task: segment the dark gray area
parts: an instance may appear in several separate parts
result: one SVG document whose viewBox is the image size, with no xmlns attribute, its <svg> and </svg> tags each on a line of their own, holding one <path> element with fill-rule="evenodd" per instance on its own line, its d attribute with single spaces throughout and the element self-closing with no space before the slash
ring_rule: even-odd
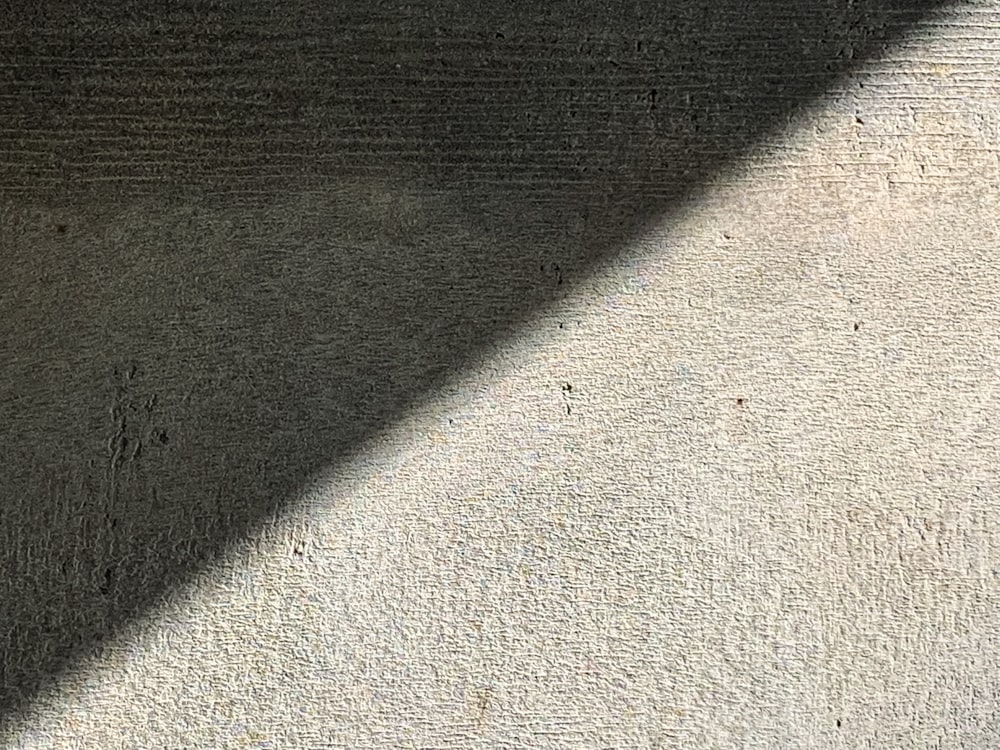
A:
<svg viewBox="0 0 1000 750">
<path fill-rule="evenodd" d="M 0 617 L 0 716 L 11 717 L 81 655 L 100 650 L 110 634 L 275 516 L 311 476 L 341 459 L 480 350 L 555 300 L 652 222 L 667 216 L 718 171 L 936 9 L 934 0 L 682 0 L 386 3 L 184 0 L 170 3 L 7 3 L 0 19 Z"/>
</svg>

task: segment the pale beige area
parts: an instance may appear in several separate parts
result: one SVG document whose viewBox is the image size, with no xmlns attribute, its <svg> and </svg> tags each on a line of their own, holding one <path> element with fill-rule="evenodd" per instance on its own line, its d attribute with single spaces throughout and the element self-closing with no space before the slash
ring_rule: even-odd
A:
<svg viewBox="0 0 1000 750">
<path fill-rule="evenodd" d="M 119 637 L 105 661 L 78 664 L 2 744 L 20 748 L 670 748 L 1000 748 L 1000 267 L 1000 27 L 995 9 L 981 3 L 931 34 L 923 32 L 862 75 L 858 113 L 831 104 L 798 118 L 780 144 L 770 144 L 580 289 L 569 302 L 539 317 L 327 477 L 319 478 L 290 517 L 268 530 L 225 570 L 208 571 L 186 594 Z"/>
</svg>

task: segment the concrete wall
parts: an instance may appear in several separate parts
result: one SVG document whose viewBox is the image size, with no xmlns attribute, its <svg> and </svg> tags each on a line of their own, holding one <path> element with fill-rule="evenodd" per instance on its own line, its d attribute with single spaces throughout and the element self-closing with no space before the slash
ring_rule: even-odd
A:
<svg viewBox="0 0 1000 750">
<path fill-rule="evenodd" d="M 183 3 L 156 13 L 129 6 L 18 8 L 5 28 L 0 180 L 0 530 L 3 745 L 16 748 L 622 747 L 984 748 L 998 746 L 1000 539 L 998 427 L 1000 176 L 1000 9 L 994 4 L 736 3 L 516 4 L 511 7 Z"/>
</svg>

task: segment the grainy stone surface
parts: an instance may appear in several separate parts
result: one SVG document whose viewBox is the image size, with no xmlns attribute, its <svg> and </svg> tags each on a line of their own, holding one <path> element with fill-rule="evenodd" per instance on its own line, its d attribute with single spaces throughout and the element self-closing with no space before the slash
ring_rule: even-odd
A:
<svg viewBox="0 0 1000 750">
<path fill-rule="evenodd" d="M 11 4 L 0 29 L 0 644 L 0 724 L 11 747 L 989 747 L 996 745 L 1000 555 L 997 502 L 998 222 L 1000 203 L 1000 11 L 992 4 L 642 2 L 578 3 L 333 3 Z"/>
</svg>

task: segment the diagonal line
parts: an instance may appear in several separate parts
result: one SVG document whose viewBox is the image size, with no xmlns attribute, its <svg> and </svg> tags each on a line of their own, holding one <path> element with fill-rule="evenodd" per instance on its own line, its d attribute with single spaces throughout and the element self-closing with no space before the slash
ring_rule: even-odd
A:
<svg viewBox="0 0 1000 750">
<path fill-rule="evenodd" d="M 613 256 L 644 228 L 676 210 L 716 173 L 781 128 L 794 113 L 936 11 L 939 2 L 888 0 L 634 2 L 627 7 L 594 1 L 481 5 L 439 2 L 398 8 L 370 3 L 187 3 L 145 12 L 129 4 L 39 4 L 8 13 L 0 32 L 0 209 L 3 213 L 0 364 L 0 566 L 0 715 L 14 717 L 76 660 L 275 517 L 313 474 L 345 457 L 490 343 L 535 315 Z"/>
</svg>

